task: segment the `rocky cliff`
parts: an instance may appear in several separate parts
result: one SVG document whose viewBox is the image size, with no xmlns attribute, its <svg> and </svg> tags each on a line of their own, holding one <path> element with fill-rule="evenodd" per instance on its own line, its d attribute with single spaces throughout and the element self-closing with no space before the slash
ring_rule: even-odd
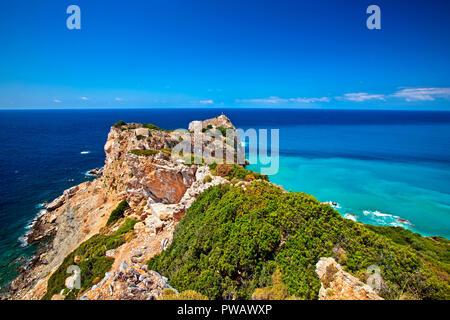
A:
<svg viewBox="0 0 450 320">
<path fill-rule="evenodd" d="M 23 266 L 19 275 L 11 284 L 8 298 L 13 299 L 208 299 L 363 299 L 444 299 L 449 297 L 448 252 L 449 244 L 447 240 L 400 233 L 395 229 L 379 229 L 345 219 L 329 205 L 321 203 L 308 194 L 288 192 L 269 182 L 266 176 L 250 171 L 237 164 L 216 164 L 230 154 L 232 161 L 238 161 L 242 155 L 236 130 L 228 118 L 223 115 L 212 119 L 190 122 L 189 130 L 175 131 L 160 129 L 156 125 L 118 122 L 111 128 L 104 148 L 106 156 L 104 168 L 90 171 L 97 179 L 70 188 L 47 205 L 47 212 L 38 218 L 28 238 L 28 243 L 38 243 L 39 247 L 34 257 Z M 376 291 L 367 285 L 366 271 L 377 264 L 382 285 Z M 80 287 L 75 288 L 77 271 L 81 276 Z M 78 267 L 71 276 L 66 272 Z"/>
<path fill-rule="evenodd" d="M 130 207 L 125 211 L 124 216 L 138 221 L 134 226 L 133 236 L 116 249 L 107 251 L 106 256 L 114 259 L 109 275 L 118 272 L 121 264 L 126 263 L 138 270 L 142 270 L 142 263 L 165 249 L 170 242 L 175 226 L 199 194 L 209 187 L 227 182 L 224 178 L 211 174 L 208 165 L 186 163 L 191 159 L 191 155 L 172 156 L 171 151 L 178 144 L 187 141 L 191 149 L 191 153 L 195 155 L 194 142 L 201 141 L 201 154 L 213 144 L 204 128 L 214 130 L 218 127 L 234 130 L 234 126 L 226 116 L 222 115 L 212 119 L 191 122 L 189 131 L 174 131 L 164 130 L 152 125 L 119 122 L 111 128 L 104 149 L 106 156 L 104 169 L 94 171 L 99 177 L 91 182 L 86 182 L 67 190 L 59 197 L 47 205 L 47 212 L 38 219 L 28 237 L 28 243 L 40 243 L 38 251 L 28 264 L 22 268 L 19 276 L 10 285 L 10 299 L 40 299 L 45 294 L 49 278 L 61 264 L 65 258 L 85 241 L 102 232 L 112 210 L 124 199 Z M 224 143 L 224 148 L 237 152 L 238 136 L 232 145 Z M 85 297 L 98 297 L 94 293 Z M 220 155 L 212 154 L 215 159 Z M 224 136 L 221 141 L 226 141 Z"/>
</svg>

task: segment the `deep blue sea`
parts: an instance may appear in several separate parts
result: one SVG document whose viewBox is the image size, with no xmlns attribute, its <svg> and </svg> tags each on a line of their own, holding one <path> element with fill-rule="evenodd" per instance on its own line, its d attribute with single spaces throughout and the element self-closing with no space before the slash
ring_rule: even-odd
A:
<svg viewBox="0 0 450 320">
<path fill-rule="evenodd" d="M 92 110 L 40 110 L 0 111 L 0 248 L 0 286 L 15 275 L 19 257 L 30 257 L 34 247 L 21 247 L 19 239 L 26 231 L 26 227 L 39 212 L 41 204 L 58 196 L 62 191 L 87 179 L 85 172 L 90 169 L 103 166 L 105 156 L 103 149 L 110 126 L 117 121 L 153 123 L 167 129 L 186 128 L 191 120 L 208 118 L 225 113 L 238 128 L 280 128 L 280 171 L 269 179 L 288 190 L 308 192 L 321 201 L 337 202 L 339 212 L 344 216 L 366 223 L 386 225 L 401 225 L 424 235 L 440 235 L 450 239 L 450 112 L 388 111 L 229 109 L 148 109 Z M 401 222 L 398 218 L 408 220 L 412 225 Z M 254 164 L 251 169 L 258 170 L 261 166 Z"/>
</svg>

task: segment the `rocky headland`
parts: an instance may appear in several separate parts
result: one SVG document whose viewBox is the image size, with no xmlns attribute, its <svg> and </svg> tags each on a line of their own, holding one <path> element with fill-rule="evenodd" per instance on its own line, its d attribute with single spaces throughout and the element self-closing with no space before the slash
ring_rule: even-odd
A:
<svg viewBox="0 0 450 320">
<path fill-rule="evenodd" d="M 271 244 L 259 244 L 254 250 L 267 250 L 258 259 L 270 262 L 262 268 L 261 280 L 252 287 L 262 287 L 253 298 L 271 298 L 275 289 L 281 288 L 282 294 L 274 297 L 288 298 L 288 291 L 304 292 L 288 282 L 292 274 L 270 287 L 270 273 L 275 272 L 271 260 L 290 246 L 295 230 L 292 226 L 305 226 L 316 218 L 322 228 L 321 217 L 328 216 L 351 230 L 360 236 L 360 229 L 369 234 L 363 241 L 372 246 L 374 242 L 381 241 L 383 250 L 389 251 L 394 244 L 386 235 L 380 236 L 357 223 L 343 219 L 328 204 L 321 204 L 315 199 L 287 192 L 280 187 L 271 184 L 265 176 L 247 170 L 240 164 L 216 164 L 228 152 L 236 160 L 241 149 L 238 135 L 231 121 L 222 115 L 211 119 L 190 122 L 188 131 L 174 131 L 162 129 L 152 124 L 127 123 L 120 121 L 111 127 L 104 149 L 106 156 L 104 167 L 89 172 L 95 179 L 65 190 L 62 195 L 46 205 L 46 212 L 38 218 L 27 238 L 28 243 L 38 243 L 39 247 L 34 257 L 22 267 L 19 275 L 11 284 L 7 299 L 146 299 L 173 299 L 177 297 L 199 299 L 216 297 L 197 285 L 184 288 L 184 282 L 178 287 L 169 285 L 173 271 L 165 267 L 164 259 L 173 259 L 175 254 L 185 256 L 193 261 L 189 246 L 182 252 L 175 251 L 178 245 L 170 246 L 176 234 L 180 242 L 187 233 L 178 227 L 192 205 L 195 213 L 210 208 L 198 200 L 201 195 L 205 197 L 225 186 L 231 190 L 219 192 L 252 197 L 268 192 L 284 205 L 292 202 L 292 208 L 303 219 L 305 205 L 312 210 L 302 225 L 291 215 L 289 227 L 282 226 Z M 380 295 L 388 293 L 374 290 L 360 280 L 368 277 L 361 274 L 356 277 L 348 272 L 358 270 L 351 254 L 377 257 L 380 251 L 357 251 L 353 242 L 346 239 L 346 233 L 333 240 L 317 240 L 318 256 L 305 258 L 308 273 L 299 270 L 298 278 L 304 276 L 304 286 L 310 287 L 307 296 L 322 299 L 381 299 Z M 247 283 L 245 277 L 254 277 L 245 266 L 239 266 L 227 276 L 225 270 L 218 272 L 231 283 L 233 278 L 238 287 Z M 264 205 L 264 201 L 257 199 L 250 203 L 234 210 L 239 216 L 266 207 L 278 211 L 273 204 Z M 81 288 L 73 289 L 68 285 L 72 280 L 66 270 L 69 265 L 80 266 L 82 273 Z M 180 143 L 187 143 L 190 154 L 173 152 Z M 239 295 L 225 292 L 220 298 L 243 298 Z M 199 234 L 207 232 L 198 224 L 190 228 Z M 422 277 L 417 272 L 422 267 L 408 265 L 416 277 Z M 225 129 L 235 131 L 231 142 L 224 133 Z M 268 230 L 272 232 L 273 227 L 264 226 L 260 233 L 264 238 Z M 210 138 L 211 131 L 220 132 L 218 141 Z M 310 231 L 318 239 L 323 238 L 323 231 Z M 342 268 L 334 258 L 340 262 L 350 260 L 351 264 Z M 239 255 L 240 247 L 235 247 L 235 253 L 222 253 L 229 256 Z M 217 143 L 223 146 L 223 153 L 217 154 Z M 163 271 L 165 275 L 148 267 L 153 265 Z M 448 283 L 447 273 L 439 273 Z M 305 201 L 298 209 L 293 205 Z M 405 251 L 395 244 L 401 255 Z M 419 298 L 422 293 L 416 295 L 407 297 Z M 294 299 L 302 297 L 290 294 Z M 293 201 L 291 195 L 300 199 Z M 447 286 L 442 291 L 447 294 Z M 200 293 L 193 292 L 196 287 Z"/>
</svg>

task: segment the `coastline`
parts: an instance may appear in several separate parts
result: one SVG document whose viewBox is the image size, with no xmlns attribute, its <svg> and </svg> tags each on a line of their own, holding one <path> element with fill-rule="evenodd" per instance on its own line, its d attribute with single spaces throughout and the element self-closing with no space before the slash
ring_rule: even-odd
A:
<svg viewBox="0 0 450 320">
<path fill-rule="evenodd" d="M 63 196 L 58 197 L 48 204 L 52 209 L 39 213 L 39 217 L 35 218 L 29 236 L 31 243 L 41 243 L 40 247 L 36 253 L 25 266 L 13 286 L 19 293 L 11 297 L 37 299 L 45 290 L 45 285 L 50 275 L 58 266 L 67 254 L 81 243 L 96 234 L 104 224 L 109 212 L 117 205 L 117 201 L 123 198 L 126 192 L 130 193 L 129 185 L 117 184 L 118 179 L 124 173 L 117 162 L 124 155 L 123 150 L 115 150 L 114 152 L 108 151 L 105 163 L 106 176 L 101 175 L 92 181 L 87 181 L 68 189 L 63 193 L 69 195 L 70 205 L 68 209 Z M 170 242 L 171 233 L 176 223 L 172 221 L 163 227 L 162 238 L 155 237 L 156 242 L 151 254 L 143 255 L 144 260 L 163 248 Z M 75 224 L 73 218 L 66 215 L 70 208 L 77 208 L 84 205 L 86 201 L 90 202 L 90 208 L 83 208 Z M 110 143 L 105 145 L 105 150 L 117 148 L 115 143 L 119 140 L 116 132 L 112 129 L 114 134 L 108 138 Z M 140 166 L 137 156 L 125 155 L 126 161 L 133 166 Z M 56 242 L 57 252 L 51 252 L 55 247 L 54 236 L 59 232 Z M 132 197 L 132 202 L 138 202 L 141 195 L 135 194 L 138 198 Z M 30 286 L 34 288 L 34 292 L 30 295 L 27 290 Z M 79 219 L 82 217 L 94 220 L 89 222 Z M 139 142 L 133 140 L 133 137 L 128 137 L 133 144 Z M 75 238 L 70 238 L 73 234 L 75 229 Z M 157 161 L 166 161 L 163 157 Z M 183 172 L 189 175 L 187 168 Z M 66 229 L 62 234 L 59 229 Z M 120 264 L 120 257 L 115 263 Z M 374 213 L 386 215 L 378 211 Z M 114 167 L 106 168 L 108 164 Z M 98 199 L 92 200 L 93 195 Z M 340 207 L 337 202 L 335 208 Z M 132 174 L 138 173 L 142 168 Z M 160 137 L 156 136 L 157 142 Z M 96 210 L 95 215 L 91 213 Z M 161 241 L 165 241 L 163 246 Z"/>
</svg>

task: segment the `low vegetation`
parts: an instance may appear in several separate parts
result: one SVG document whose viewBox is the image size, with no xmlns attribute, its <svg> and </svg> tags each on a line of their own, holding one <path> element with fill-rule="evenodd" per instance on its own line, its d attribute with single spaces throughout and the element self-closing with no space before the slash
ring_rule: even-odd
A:
<svg viewBox="0 0 450 320">
<path fill-rule="evenodd" d="M 288 297 L 288 289 L 286 285 L 282 281 L 282 275 L 279 269 L 276 269 L 272 277 L 272 285 L 264 288 L 257 288 L 253 294 L 252 297 L 253 300 L 283 300 L 290 299 L 292 300 L 297 298 L 294 296 Z"/>
<path fill-rule="evenodd" d="M 148 150 L 134 149 L 132 150 L 131 150 L 127 153 L 133 154 L 139 156 L 151 156 L 155 155 L 159 153 L 159 151 L 155 150 Z"/>
<path fill-rule="evenodd" d="M 121 120 L 117 122 L 113 125 L 113 127 L 118 128 L 122 127 L 122 126 L 126 125 L 126 122 L 122 120 Z"/>
<path fill-rule="evenodd" d="M 161 296 L 158 300 L 207 300 L 209 299 L 205 296 L 197 292 L 191 290 L 187 290 L 182 292 L 178 294 L 174 291 L 171 289 L 164 289 L 164 290 Z"/>
<path fill-rule="evenodd" d="M 149 129 L 151 131 L 155 130 L 160 131 L 171 132 L 172 130 L 163 129 L 153 124 L 143 124 L 142 127 L 145 128 Z"/>
<path fill-rule="evenodd" d="M 210 124 L 208 125 L 204 128 L 202 128 L 202 131 L 203 133 L 207 131 L 212 129 L 214 127 Z"/>
<path fill-rule="evenodd" d="M 204 177 L 203 182 L 204 183 L 210 183 L 212 181 L 212 177 L 209 175 L 208 175 Z"/>
<path fill-rule="evenodd" d="M 438 236 L 432 237 L 424 237 L 407 229 L 399 227 L 377 226 L 367 225 L 368 228 L 402 246 L 413 249 L 424 261 L 429 267 L 439 274 L 442 279 L 450 281 L 449 275 L 450 273 L 450 240 Z M 444 273 L 439 272 L 443 269 Z"/>
<path fill-rule="evenodd" d="M 229 180 L 235 179 L 244 180 L 250 181 L 251 180 L 259 179 L 267 181 L 269 180 L 268 176 L 250 170 L 246 170 L 246 169 L 238 165 L 234 164 L 222 164 L 212 163 L 208 165 L 210 169 L 213 174 L 223 177 Z"/>
<path fill-rule="evenodd" d="M 114 249 L 126 242 L 125 237 L 132 232 L 133 228 L 138 221 L 126 218 L 117 231 L 111 234 L 97 234 L 82 244 L 65 258 L 63 262 L 55 272 L 51 276 L 47 284 L 47 291 L 42 300 L 47 300 L 51 299 L 53 295 L 63 292 L 66 300 L 76 299 L 80 293 L 87 290 L 104 277 L 105 273 L 110 269 L 114 261 L 114 258 L 106 257 L 105 254 L 107 250 Z M 75 264 L 80 268 L 81 274 L 81 289 L 66 289 L 65 282 L 68 276 L 67 271 L 70 266 Z"/>
<path fill-rule="evenodd" d="M 257 288 L 263 289 L 256 292 L 261 295 L 276 296 L 286 293 L 278 284 L 283 283 L 287 289 L 287 296 L 302 299 L 317 299 L 320 286 L 320 281 L 315 271 L 316 264 L 321 257 L 334 257 L 339 260 L 345 270 L 365 281 L 367 277 L 367 268 L 372 265 L 379 265 L 384 283 L 379 295 L 388 299 L 412 298 L 417 299 L 450 299 L 450 292 L 447 254 L 440 251 L 448 247 L 448 243 L 438 241 L 437 247 L 420 248 L 421 239 L 415 246 L 398 242 L 407 241 L 404 236 L 396 235 L 396 229 L 377 233 L 370 227 L 341 217 L 339 213 L 326 204 L 322 204 L 313 197 L 303 193 L 284 192 L 275 186 L 262 181 L 254 181 L 245 189 L 230 185 L 213 186 L 200 195 L 177 226 L 173 240 L 168 249 L 148 261 L 149 268 L 159 272 L 170 279 L 170 283 L 179 290 L 193 290 L 213 299 L 235 298 L 240 299 L 250 299 Z M 282 275 L 281 282 L 273 281 L 272 276 L 278 269 Z M 426 260 L 423 255 L 432 256 L 434 251 L 434 260 Z"/>
<path fill-rule="evenodd" d="M 126 200 L 122 200 L 118 205 L 111 213 L 109 218 L 106 224 L 106 226 L 108 226 L 115 222 L 124 217 L 124 212 L 128 209 L 130 208 L 129 205 Z"/>
<path fill-rule="evenodd" d="M 235 128 L 233 127 L 228 127 L 226 128 L 222 126 L 218 126 L 216 129 L 221 132 L 222 136 L 224 136 L 225 138 L 227 131 L 228 130 L 232 130 Z"/>
</svg>

